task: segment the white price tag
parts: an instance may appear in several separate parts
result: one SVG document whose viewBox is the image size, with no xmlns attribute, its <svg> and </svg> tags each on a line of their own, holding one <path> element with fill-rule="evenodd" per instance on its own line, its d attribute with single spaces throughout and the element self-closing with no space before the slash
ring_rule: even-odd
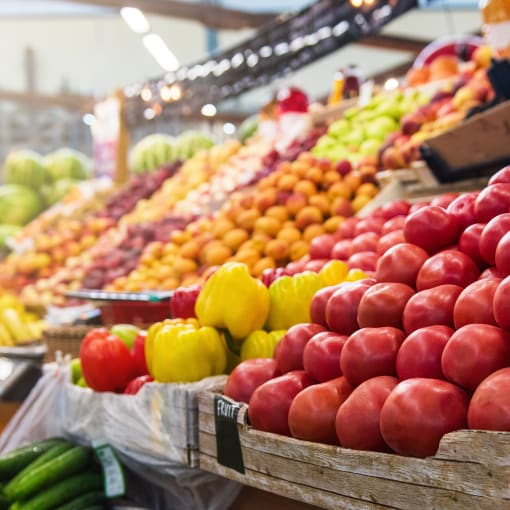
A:
<svg viewBox="0 0 510 510">
<path fill-rule="evenodd" d="M 106 497 L 111 498 L 122 496 L 125 494 L 125 482 L 123 470 L 111 446 L 107 443 L 100 441 L 93 442 L 93 444 L 97 457 L 101 464 L 103 469 L 104 484 Z"/>
</svg>

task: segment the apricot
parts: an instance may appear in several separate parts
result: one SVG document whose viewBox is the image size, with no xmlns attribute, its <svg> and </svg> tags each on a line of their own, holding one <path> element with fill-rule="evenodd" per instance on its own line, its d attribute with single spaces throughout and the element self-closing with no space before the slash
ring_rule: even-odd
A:
<svg viewBox="0 0 510 510">
<path fill-rule="evenodd" d="M 213 224 L 211 229 L 212 233 L 217 239 L 221 239 L 225 233 L 235 228 L 234 222 L 228 218 L 224 216 L 219 216 Z"/>
<path fill-rule="evenodd" d="M 323 214 L 328 214 L 330 207 L 330 201 L 325 193 L 320 193 L 309 198 L 309 205 L 317 207 Z"/>
<path fill-rule="evenodd" d="M 286 207 L 282 205 L 277 205 L 269 208 L 265 211 L 265 216 L 270 217 L 276 218 L 278 220 L 282 223 L 288 220 L 289 213 Z"/>
<path fill-rule="evenodd" d="M 313 238 L 317 237 L 326 233 L 324 226 L 321 224 L 312 224 L 305 228 L 303 235 L 303 239 L 309 243 Z"/>
<path fill-rule="evenodd" d="M 228 232 L 223 236 L 223 243 L 234 252 L 246 241 L 248 240 L 249 236 L 247 231 L 241 228 L 235 228 Z"/>
<path fill-rule="evenodd" d="M 352 195 L 353 190 L 349 184 L 342 181 L 339 181 L 332 184 L 329 188 L 327 192 L 328 197 L 332 202 L 336 197 L 341 197 L 345 199 L 350 199 Z"/>
<path fill-rule="evenodd" d="M 258 209 L 254 208 L 250 208 L 241 212 L 238 216 L 236 221 L 238 226 L 244 229 L 249 230 L 253 229 L 256 220 L 260 217 L 260 213 Z"/>
<path fill-rule="evenodd" d="M 261 276 L 264 270 L 269 269 L 275 268 L 276 266 L 274 259 L 270 257 L 264 257 L 257 261 L 253 267 L 252 268 L 252 272 L 253 276 L 257 277 Z"/>
<path fill-rule="evenodd" d="M 270 241 L 267 245 L 264 253 L 267 257 L 271 257 L 276 261 L 280 261 L 286 259 L 289 254 L 289 244 L 287 241 L 280 239 L 275 239 Z"/>
<path fill-rule="evenodd" d="M 345 219 L 343 216 L 339 216 L 335 215 L 336 216 L 332 216 L 325 221 L 324 224 L 325 231 L 328 233 L 335 233 L 340 225 Z"/>
<path fill-rule="evenodd" d="M 317 194 L 317 188 L 314 182 L 307 180 L 299 180 L 294 187 L 294 191 L 297 193 L 302 193 L 307 196 L 310 197 L 316 194 Z"/>
<path fill-rule="evenodd" d="M 291 244 L 289 255 L 291 260 L 293 261 L 301 259 L 304 256 L 308 254 L 309 250 L 309 246 L 307 242 L 303 240 L 298 240 Z"/>
<path fill-rule="evenodd" d="M 290 243 L 301 239 L 301 231 L 295 227 L 284 227 L 279 231 L 277 235 L 277 239 L 280 239 L 286 241 Z"/>
<path fill-rule="evenodd" d="M 322 223 L 323 219 L 323 215 L 320 209 L 314 206 L 306 206 L 299 211 L 296 216 L 296 225 L 299 229 L 303 229 L 309 225 L 316 223 Z"/>
<path fill-rule="evenodd" d="M 271 236 L 275 236 L 279 231 L 281 227 L 281 222 L 275 218 L 269 217 L 264 216 L 256 220 L 254 230 L 257 232 L 262 232 L 267 234 Z"/>
</svg>

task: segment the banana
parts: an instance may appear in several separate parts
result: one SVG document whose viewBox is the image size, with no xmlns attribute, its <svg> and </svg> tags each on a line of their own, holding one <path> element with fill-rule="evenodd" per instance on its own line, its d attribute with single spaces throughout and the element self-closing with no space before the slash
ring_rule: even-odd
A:
<svg viewBox="0 0 510 510">
<path fill-rule="evenodd" d="M 0 324 L 0 345 L 3 346 L 13 346 L 14 342 L 9 332 L 5 326 L 1 323 Z"/>
<path fill-rule="evenodd" d="M 20 316 L 17 310 L 13 308 L 6 308 L 0 311 L 0 320 L 7 329 L 16 343 L 26 342 L 32 340 L 32 336 L 27 326 L 23 321 Z"/>
</svg>

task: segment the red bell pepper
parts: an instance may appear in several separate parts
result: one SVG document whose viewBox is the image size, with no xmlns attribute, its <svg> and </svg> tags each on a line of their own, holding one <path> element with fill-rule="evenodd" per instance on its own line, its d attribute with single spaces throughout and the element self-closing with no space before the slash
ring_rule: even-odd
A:
<svg viewBox="0 0 510 510">
<path fill-rule="evenodd" d="M 138 392 L 146 383 L 154 381 L 153 377 L 149 375 L 142 375 L 144 376 L 139 376 L 129 382 L 124 391 L 124 394 L 136 395 Z"/>
<path fill-rule="evenodd" d="M 89 332 L 82 341 L 80 348 L 80 354 L 83 376 L 88 386 L 96 391 L 123 392 L 126 386 L 136 375 L 136 370 L 134 358 L 130 351 L 123 341 L 104 328 L 98 328 Z"/>
<path fill-rule="evenodd" d="M 184 319 L 196 317 L 195 310 L 195 304 L 201 289 L 201 285 L 194 285 L 189 287 L 179 287 L 174 293 L 171 299 L 170 305 L 172 318 L 182 318 Z"/>
<path fill-rule="evenodd" d="M 139 376 L 147 375 L 149 373 L 146 362 L 145 353 L 145 343 L 147 335 L 147 331 L 141 329 L 135 338 L 133 346 L 131 351 L 134 359 L 136 370 L 136 374 Z"/>
</svg>

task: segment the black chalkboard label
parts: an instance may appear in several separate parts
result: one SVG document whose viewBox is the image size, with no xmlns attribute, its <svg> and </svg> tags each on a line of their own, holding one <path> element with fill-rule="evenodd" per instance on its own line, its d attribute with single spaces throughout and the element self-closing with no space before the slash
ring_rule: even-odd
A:
<svg viewBox="0 0 510 510">
<path fill-rule="evenodd" d="M 240 404 L 221 396 L 215 395 L 214 407 L 216 435 L 217 457 L 218 463 L 224 466 L 235 470 L 243 474 L 245 473 L 243 458 L 237 426 L 237 419 L 240 408 Z"/>
</svg>

